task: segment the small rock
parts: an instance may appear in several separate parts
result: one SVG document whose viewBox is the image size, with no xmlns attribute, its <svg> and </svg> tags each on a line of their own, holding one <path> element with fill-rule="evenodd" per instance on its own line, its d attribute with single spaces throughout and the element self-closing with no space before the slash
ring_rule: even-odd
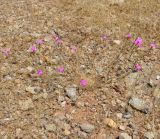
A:
<svg viewBox="0 0 160 139">
<path fill-rule="evenodd" d="M 27 69 L 29 72 L 33 72 L 34 70 L 34 68 L 30 66 L 28 66 Z"/>
<path fill-rule="evenodd" d="M 118 45 L 120 45 L 121 41 L 119 40 L 114 40 L 113 42 Z"/>
<path fill-rule="evenodd" d="M 80 125 L 80 128 L 84 131 L 88 133 L 91 133 L 95 128 L 95 126 L 91 124 L 85 123 L 84 123 Z"/>
<path fill-rule="evenodd" d="M 147 132 L 144 134 L 144 138 L 147 139 L 154 139 L 154 133 L 152 132 Z"/>
<path fill-rule="evenodd" d="M 75 101 L 77 98 L 77 93 L 76 95 L 77 90 L 76 87 L 66 87 L 65 89 L 68 97 L 73 101 Z"/>
<path fill-rule="evenodd" d="M 120 130 L 124 131 L 126 128 L 125 126 L 121 125 L 119 127 Z"/>
<path fill-rule="evenodd" d="M 55 129 L 57 129 L 55 124 L 49 124 L 45 126 L 47 131 L 53 132 L 57 130 Z"/>
<path fill-rule="evenodd" d="M 41 96 L 43 97 L 41 98 L 47 99 L 48 95 L 47 93 L 43 93 Z"/>
<path fill-rule="evenodd" d="M 64 131 L 64 135 L 67 136 L 71 134 L 71 132 L 69 130 L 65 129 Z"/>
<path fill-rule="evenodd" d="M 143 100 L 136 97 L 132 97 L 129 101 L 129 104 L 134 108 L 146 114 L 149 112 L 149 109 L 145 102 L 144 100 L 143 102 Z"/>
<path fill-rule="evenodd" d="M 65 107 L 66 105 L 66 101 L 63 101 L 60 105 L 62 106 L 60 107 Z"/>
<path fill-rule="evenodd" d="M 160 75 L 157 75 L 156 78 L 158 80 L 160 80 Z"/>
<path fill-rule="evenodd" d="M 122 119 L 123 114 L 121 113 L 117 113 L 117 117 L 120 119 Z"/>
<path fill-rule="evenodd" d="M 126 133 L 122 133 L 119 135 L 119 139 L 131 139 L 133 138 Z"/>
<path fill-rule="evenodd" d="M 109 118 L 105 118 L 104 121 L 104 123 L 108 126 L 112 128 L 117 128 L 117 126 L 116 122 L 115 122 L 111 119 Z"/>
<path fill-rule="evenodd" d="M 28 86 L 27 88 L 26 86 L 26 91 L 31 93 L 32 94 L 36 94 L 36 93 L 34 89 L 36 88 L 32 87 Z"/>
<path fill-rule="evenodd" d="M 29 98 L 28 100 L 20 100 L 19 103 L 21 109 L 24 110 L 28 110 L 34 107 L 32 100 L 32 99 Z"/>
</svg>

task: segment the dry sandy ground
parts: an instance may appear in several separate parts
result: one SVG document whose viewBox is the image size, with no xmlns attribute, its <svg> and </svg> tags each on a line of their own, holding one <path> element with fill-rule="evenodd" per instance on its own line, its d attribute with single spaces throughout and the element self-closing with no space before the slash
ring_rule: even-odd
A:
<svg viewBox="0 0 160 139">
<path fill-rule="evenodd" d="M 119 137 L 121 139 L 142 139 L 146 138 L 151 139 L 155 138 L 160 139 L 160 71 L 160 0 L 73 0 L 0 0 L 0 50 L 2 51 L 6 48 L 11 48 L 9 54 L 6 58 L 2 52 L 0 54 L 0 139 L 79 139 L 115 139 Z M 44 39 L 45 43 L 41 45 L 37 45 L 37 50 L 34 55 L 27 50 L 34 44 L 37 39 Z M 131 47 L 132 43 L 138 37 L 143 38 L 143 48 L 137 48 L 137 46 Z M 54 39 L 56 31 L 64 43 L 56 45 Z M 144 70 L 137 72 L 134 71 L 134 65 L 139 62 Z M 83 89 L 79 83 L 81 79 L 87 79 L 87 87 Z M 150 49 L 150 45 L 153 41 L 159 46 L 155 49 Z M 65 69 L 64 73 L 57 72 L 56 68 L 63 66 Z M 43 75 L 38 77 L 37 73 L 38 68 L 43 70 Z M 105 34 L 108 36 L 107 40 L 101 40 L 101 36 Z M 128 33 L 132 33 L 132 37 L 129 41 L 126 37 Z M 71 52 L 72 47 L 76 47 L 78 52 L 74 53 Z M 134 105 L 132 102 L 135 98 L 138 98 Z"/>
</svg>

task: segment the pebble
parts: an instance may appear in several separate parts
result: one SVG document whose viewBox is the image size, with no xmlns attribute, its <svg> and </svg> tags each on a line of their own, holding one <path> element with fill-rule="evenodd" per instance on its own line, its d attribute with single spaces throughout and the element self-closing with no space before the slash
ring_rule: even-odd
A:
<svg viewBox="0 0 160 139">
<path fill-rule="evenodd" d="M 80 127 L 82 130 L 83 131 L 89 133 L 91 133 L 95 128 L 95 126 L 91 124 L 87 123 L 84 123 L 80 125 Z"/>
<path fill-rule="evenodd" d="M 119 127 L 120 130 L 124 131 L 126 128 L 125 126 L 121 125 Z"/>
<path fill-rule="evenodd" d="M 26 100 L 20 100 L 19 103 L 21 109 L 24 110 L 28 110 L 33 108 L 34 106 L 31 98 L 30 98 Z"/>
<path fill-rule="evenodd" d="M 119 138 L 117 139 L 131 139 L 133 138 L 126 133 L 120 133 Z"/>
<path fill-rule="evenodd" d="M 62 106 L 60 107 L 65 107 L 66 105 L 66 101 L 63 101 L 60 105 Z"/>
<path fill-rule="evenodd" d="M 158 80 L 160 80 L 160 75 L 157 75 L 156 78 Z"/>
<path fill-rule="evenodd" d="M 122 119 L 123 114 L 121 113 L 117 113 L 117 118 Z"/>
<path fill-rule="evenodd" d="M 64 131 L 64 135 L 67 136 L 71 134 L 71 132 L 69 130 L 65 129 Z"/>
<path fill-rule="evenodd" d="M 77 91 L 76 87 L 73 87 L 69 86 L 65 88 L 67 96 L 73 101 L 76 101 L 77 97 Z"/>
<path fill-rule="evenodd" d="M 51 131 L 52 132 L 56 131 L 56 129 L 57 129 L 55 124 L 48 124 L 45 126 L 47 131 Z"/>
<path fill-rule="evenodd" d="M 119 40 L 114 40 L 113 42 L 118 45 L 120 45 L 121 41 Z"/>
<path fill-rule="evenodd" d="M 149 112 L 149 109 L 145 102 L 144 100 L 143 102 L 143 100 L 136 97 L 132 97 L 129 101 L 129 104 L 134 108 L 146 114 Z"/>
<path fill-rule="evenodd" d="M 104 124 L 105 124 L 110 127 L 113 128 L 117 128 L 117 126 L 116 122 L 109 118 L 105 118 L 104 120 Z"/>
<path fill-rule="evenodd" d="M 34 68 L 30 66 L 28 66 L 27 69 L 29 72 L 33 72 L 34 70 Z"/>
<path fill-rule="evenodd" d="M 147 132 L 144 134 L 144 138 L 147 139 L 154 139 L 154 133 L 152 132 Z"/>
</svg>

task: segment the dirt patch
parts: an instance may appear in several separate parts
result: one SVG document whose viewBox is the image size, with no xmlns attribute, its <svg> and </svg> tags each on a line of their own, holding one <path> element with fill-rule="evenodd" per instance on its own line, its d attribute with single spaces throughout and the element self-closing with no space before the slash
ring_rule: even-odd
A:
<svg viewBox="0 0 160 139">
<path fill-rule="evenodd" d="M 160 21 L 160 2 L 157 0 L 147 1 L 149 0 L 137 0 L 133 1 L 121 0 L 89 0 L 85 1 L 81 0 L 29 0 L 25 1 L 21 0 L 2 0 L 0 7 L 0 75 L 0 137 L 5 139 L 8 138 L 32 138 L 39 139 L 56 138 L 60 139 L 75 138 L 97 138 L 101 139 L 109 137 L 114 138 L 125 135 L 131 138 L 136 139 L 153 136 L 158 139 L 160 132 L 159 86 L 160 84 L 160 58 L 159 54 L 160 46 Z M 65 89 L 68 86 L 76 86 L 76 101 L 71 100 L 66 94 Z M 107 118 L 115 122 L 116 128 L 107 125 L 103 120 Z M 142 38 L 142 47 L 133 43 L 138 37 Z M 90 132 L 82 131 L 80 124 L 86 125 L 85 130 Z M 35 90 L 25 91 L 28 87 L 33 87 Z M 81 81 L 86 81 L 86 85 L 82 86 Z M 131 32 L 131 38 L 125 36 Z M 146 104 L 144 110 L 140 105 L 145 106 L 142 104 Z M 129 100 L 136 101 L 129 104 Z M 121 131 L 126 133 L 120 135 Z M 139 63 L 139 67 L 134 66 Z"/>
</svg>

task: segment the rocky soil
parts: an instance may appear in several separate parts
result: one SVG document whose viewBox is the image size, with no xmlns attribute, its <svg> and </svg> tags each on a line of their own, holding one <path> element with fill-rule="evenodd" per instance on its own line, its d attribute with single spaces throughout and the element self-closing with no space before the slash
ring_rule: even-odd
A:
<svg viewBox="0 0 160 139">
<path fill-rule="evenodd" d="M 160 37 L 160 0 L 136 0 L 132 1 L 122 0 L 1 0 L 0 5 L 0 108 L 0 139 L 160 139 Z M 133 43 L 138 36 L 143 40 L 142 48 Z M 130 33 L 132 36 L 125 36 Z M 139 63 L 139 67 L 134 66 Z"/>
</svg>

